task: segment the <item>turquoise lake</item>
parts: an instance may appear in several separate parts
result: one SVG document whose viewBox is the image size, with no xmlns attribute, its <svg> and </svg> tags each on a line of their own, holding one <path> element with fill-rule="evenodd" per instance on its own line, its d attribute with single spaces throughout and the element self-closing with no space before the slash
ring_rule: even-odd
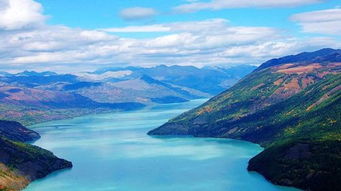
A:
<svg viewBox="0 0 341 191">
<path fill-rule="evenodd" d="M 293 191 L 297 189 L 281 187 L 271 184 L 260 175 L 246 170 L 249 159 L 263 150 L 260 146 L 246 142 L 227 139 L 180 137 L 151 137 L 145 134 L 150 130 L 159 126 L 171 118 L 204 102 L 206 100 L 196 100 L 185 103 L 161 105 L 136 111 L 85 116 L 67 120 L 55 121 L 31 126 L 43 136 L 34 144 L 50 150 L 60 157 L 72 161 L 74 165 L 73 169 L 56 172 L 43 179 L 34 182 L 24 191 L 164 191 Z"/>
</svg>

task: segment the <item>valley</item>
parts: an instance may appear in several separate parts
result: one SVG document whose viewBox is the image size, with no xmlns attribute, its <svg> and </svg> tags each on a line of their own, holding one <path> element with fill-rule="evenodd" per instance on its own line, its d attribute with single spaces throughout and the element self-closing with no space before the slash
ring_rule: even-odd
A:
<svg viewBox="0 0 341 191">
<path fill-rule="evenodd" d="M 134 67 L 109 69 L 103 69 L 92 73 L 70 74 L 59 74 L 52 72 L 41 72 L 27 71 L 15 74 L 11 74 L 3 72 L 0 76 L 0 119 L 14 120 L 20 122 L 25 125 L 30 125 L 42 122 L 75 117 L 89 114 L 140 109 L 148 105 L 181 102 L 188 101 L 192 99 L 205 98 L 232 85 L 243 76 L 255 69 L 255 66 L 238 66 L 226 69 L 222 68 L 202 68 L 178 66 L 158 66 L 151 68 L 142 68 Z M 212 89 L 206 88 L 199 88 L 191 81 L 201 81 L 205 85 L 216 84 L 222 84 Z"/>
<path fill-rule="evenodd" d="M 180 144 L 179 150 L 169 152 L 179 152 L 179 157 L 186 157 L 182 153 L 200 150 L 204 155 L 197 156 L 193 153 L 186 160 L 204 160 L 203 164 L 212 165 L 211 162 L 218 160 L 225 170 L 238 167 L 238 172 L 243 174 L 244 179 L 268 190 L 296 190 L 293 188 L 269 186 L 267 180 L 275 184 L 313 191 L 318 190 L 332 191 L 339 189 L 340 165 L 340 118 L 341 50 L 322 49 L 314 52 L 307 52 L 270 60 L 261 65 L 248 74 L 241 72 L 237 68 L 223 69 L 219 68 L 200 69 L 191 67 L 171 66 L 160 66 L 152 68 L 128 68 L 123 69 L 109 68 L 81 75 L 59 74 L 48 72 L 26 72 L 15 74 L 2 73 L 1 84 L 1 118 L 16 120 L 26 125 L 34 124 L 31 129 L 38 130 L 42 137 L 38 133 L 27 129 L 18 122 L 0 121 L 0 135 L 4 137 L 1 141 L 3 152 L 1 171 L 6 175 L 0 182 L 16 190 L 22 189 L 30 182 L 37 179 L 25 190 L 54 189 L 73 190 L 93 187 L 83 182 L 88 179 L 82 176 L 83 167 L 61 173 L 62 184 L 50 184 L 57 177 L 53 175 L 43 178 L 54 171 L 72 167 L 70 162 L 55 157 L 53 153 L 25 143 L 35 141 L 34 144 L 51 150 L 58 155 L 72 160 L 76 165 L 89 162 L 82 155 L 89 152 L 90 148 L 101 148 L 114 157 L 113 162 L 121 166 L 121 157 L 141 165 L 155 161 L 163 161 L 157 169 L 161 169 L 171 164 L 167 160 L 174 157 L 166 154 L 155 156 L 151 151 L 168 150 L 175 140 Z M 142 183 L 130 184 L 135 180 L 130 171 L 143 168 L 139 166 L 133 169 L 122 169 L 126 180 L 116 182 L 116 186 L 130 190 L 134 190 L 142 184 L 148 184 L 148 190 L 167 189 L 156 182 L 154 173 Z M 108 182 L 97 182 L 93 190 L 112 189 L 112 179 L 121 179 L 119 172 L 113 174 L 109 173 L 100 177 L 108 178 Z M 229 87 L 205 103 L 204 101 L 220 88 L 203 89 L 192 83 L 186 83 L 188 79 L 199 82 L 201 78 L 204 86 L 213 87 L 212 83 Z M 238 184 L 225 182 L 231 174 L 217 178 L 215 190 L 223 190 L 228 187 L 242 189 Z M 27 170 L 26 161 L 33 162 L 39 171 L 39 175 Z M 102 165 L 109 169 L 115 168 L 106 163 L 111 157 L 103 152 Z M 73 186 L 67 186 L 69 177 L 82 179 Z M 203 184 L 199 187 L 212 187 L 212 183 L 203 181 L 198 177 L 188 182 L 200 180 Z M 150 151 L 137 149 L 134 142 L 150 147 Z M 175 181 L 180 171 L 174 171 L 174 175 L 161 178 Z M 223 166 L 220 156 L 228 157 L 226 163 L 233 163 L 233 166 Z M 246 174 L 246 170 L 259 172 L 266 180 L 259 175 Z M 246 141 L 258 144 L 263 148 L 244 142 L 235 142 L 231 139 Z M 183 158 L 174 158 L 180 166 L 184 165 Z M 16 154 L 28 159 L 18 163 Z M 186 141 L 192 141 L 190 150 L 186 150 Z M 122 152 L 126 149 L 136 150 L 135 154 Z M 162 144 L 165 148 L 155 148 L 155 144 Z M 117 141 L 112 142 L 116 135 L 120 136 Z M 55 140 L 58 136 L 65 144 Z M 196 144 L 202 145 L 205 149 L 197 148 Z M 123 151 L 118 153 L 111 153 L 116 149 Z M 20 182 L 17 187 L 13 185 L 15 181 Z M 19 172 L 10 169 L 13 165 Z M 206 151 L 206 144 L 212 147 Z M 127 141 L 127 146 L 119 147 Z M 211 149 L 219 149 L 215 154 Z M 235 163 L 231 161 L 243 161 L 243 163 Z M 148 168 L 148 173 L 156 170 Z M 229 155 L 240 156 L 235 159 Z M 93 171 L 103 169 L 95 167 Z M 191 166 L 192 171 L 198 166 Z M 181 188 L 181 184 L 173 187 Z M 237 74 L 246 76 L 240 78 Z M 150 157 L 152 161 L 144 160 Z M 196 187 L 186 187 L 190 190 Z M 35 157 L 42 158 L 35 161 Z M 220 169 L 220 166 L 211 167 Z M 185 150 L 180 149 L 184 145 Z"/>
</svg>

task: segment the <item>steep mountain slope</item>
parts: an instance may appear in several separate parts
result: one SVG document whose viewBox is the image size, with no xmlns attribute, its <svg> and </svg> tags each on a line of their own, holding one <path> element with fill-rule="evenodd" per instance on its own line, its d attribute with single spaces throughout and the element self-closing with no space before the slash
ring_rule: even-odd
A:
<svg viewBox="0 0 341 191">
<path fill-rule="evenodd" d="M 319 51 L 275 59 L 267 62 L 262 65 L 255 71 L 244 78 L 233 87 L 213 98 L 201 106 L 179 116 L 158 128 L 149 132 L 150 135 L 185 135 L 232 138 L 250 141 L 263 145 L 266 149 L 249 162 L 249 170 L 255 170 L 261 173 L 268 179 L 278 184 L 298 187 L 309 190 L 332 190 L 341 189 L 340 179 L 341 159 L 341 104 L 341 50 L 324 49 Z"/>
<path fill-rule="evenodd" d="M 0 190 L 20 190 L 27 186 L 30 182 L 43 177 L 57 170 L 73 167 L 72 166 L 71 162 L 58 158 L 48 151 L 38 147 L 21 142 L 16 142 L 24 140 L 31 141 L 40 138 L 39 134 L 22 126 L 20 123 L 8 121 L 0 121 Z"/>
<path fill-rule="evenodd" d="M 26 142 L 31 142 L 36 140 L 40 138 L 40 135 L 34 131 L 30 130 L 23 126 L 19 123 L 14 121 L 6 121 L 0 120 L 0 137 L 5 137 L 13 141 Z"/>
</svg>

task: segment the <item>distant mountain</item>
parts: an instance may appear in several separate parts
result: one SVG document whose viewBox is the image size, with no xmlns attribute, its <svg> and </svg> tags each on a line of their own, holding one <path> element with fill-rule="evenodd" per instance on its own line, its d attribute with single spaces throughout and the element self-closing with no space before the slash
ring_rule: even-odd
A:
<svg viewBox="0 0 341 191">
<path fill-rule="evenodd" d="M 210 96 L 209 94 L 183 87 L 173 85 L 163 82 L 154 79 L 149 76 L 145 75 L 141 75 L 128 79 L 117 80 L 113 82 L 101 82 L 99 85 L 91 84 L 87 87 L 78 88 L 70 91 L 91 99 L 98 102 L 114 103 L 121 102 L 139 102 L 148 105 L 148 104 L 161 103 L 155 100 L 159 98 L 170 97 L 178 98 L 176 99 L 168 100 L 176 102 L 184 100 L 188 100 L 198 98 L 206 97 Z"/>
<path fill-rule="evenodd" d="M 13 85 L 22 86 L 33 88 L 49 84 L 58 83 L 74 83 L 78 82 L 77 76 L 69 74 L 64 74 L 60 75 L 52 72 L 45 72 L 39 73 L 32 71 L 30 72 L 26 71 L 21 73 L 15 74 L 7 75 L 0 78 L 0 82 Z"/>
<path fill-rule="evenodd" d="M 27 124 L 31 124 L 51 120 L 61 119 L 104 111 L 117 111 L 137 109 L 144 107 L 144 104 L 136 102 L 101 103 L 94 101 L 91 99 L 75 93 L 63 91 L 57 91 L 23 87 L 13 86 L 4 86 L 0 86 L 0 119 L 15 120 Z"/>
<path fill-rule="evenodd" d="M 206 93 L 211 94 L 216 94 L 231 86 L 237 82 L 241 78 L 252 71 L 257 68 L 255 66 L 247 65 L 235 66 L 230 68 L 226 68 L 210 67 L 199 68 L 192 66 L 176 66 L 178 65 L 170 66 L 160 65 L 153 67 L 147 68 L 137 67 L 117 68 L 100 69 L 94 73 L 101 74 L 110 71 L 132 71 L 132 75 L 131 73 L 130 76 L 138 76 L 145 75 L 149 76 L 154 79 L 158 80 L 162 82 L 193 89 Z"/>
<path fill-rule="evenodd" d="M 0 189 L 5 191 L 10 190 L 17 191 L 21 190 L 34 180 L 44 177 L 54 171 L 72 167 L 72 163 L 63 159 L 58 158 L 48 151 L 38 147 L 27 144 L 21 141 L 32 141 L 37 139 L 40 137 L 38 133 L 28 129 L 19 123 L 10 121 L 0 121 Z"/>
<path fill-rule="evenodd" d="M 45 90 L 37 89 L 16 87 L 10 86 L 0 86 L 0 91 L 2 95 L 0 99 L 0 103 L 5 104 L 10 104 L 20 106 L 43 108 L 59 109 L 68 108 L 88 108 L 92 109 L 99 108 L 103 108 L 120 109 L 125 110 L 126 108 L 119 106 L 124 106 L 124 103 L 100 103 L 92 100 L 88 98 L 77 94 L 66 92 Z M 131 102 L 124 102 L 128 105 L 133 104 L 140 107 L 144 105 L 143 104 Z"/>
<path fill-rule="evenodd" d="M 116 68 L 108 68 L 99 70 L 91 73 L 81 74 L 78 75 L 78 81 L 70 83 L 58 83 L 39 86 L 39 88 L 53 90 L 66 91 L 78 94 L 98 102 L 108 103 L 127 102 L 140 102 L 144 104 L 180 102 L 187 100 L 206 97 L 210 97 L 213 94 L 220 92 L 234 84 L 242 77 L 256 68 L 255 66 L 244 65 L 227 68 L 220 68 L 212 67 L 198 68 L 191 66 L 169 66 L 162 65 L 149 68 L 136 67 Z"/>
<path fill-rule="evenodd" d="M 253 72 L 245 77 L 232 87 L 202 105 L 175 118 L 158 128 L 149 132 L 150 135 L 190 135 L 202 137 L 221 137 L 245 140 L 260 144 L 266 148 L 263 152 L 250 160 L 248 169 L 259 172 L 271 181 L 277 184 L 296 187 L 308 190 L 316 191 L 325 190 L 323 191 L 341 190 L 340 178 L 341 174 L 341 50 L 323 49 L 315 52 L 305 53 L 271 60 L 263 64 Z"/>
<path fill-rule="evenodd" d="M 76 90 L 80 89 L 94 87 L 99 86 L 103 83 L 97 82 L 75 82 L 77 83 L 67 84 L 63 86 L 63 90 L 68 91 Z"/>
<path fill-rule="evenodd" d="M 56 76 L 57 74 L 58 73 L 48 71 L 44 72 L 27 71 L 25 71 L 23 72 L 15 74 L 15 76 Z"/>
<path fill-rule="evenodd" d="M 0 76 L 6 76 L 11 75 L 9 73 L 0 71 Z"/>
<path fill-rule="evenodd" d="M 95 72 L 78 74 L 59 74 L 52 72 L 44 72 L 26 71 L 15 74 L 3 73 L 0 77 L 0 119 L 16 120 L 26 125 L 45 121 L 73 117 L 93 113 L 126 110 L 139 109 L 146 105 L 182 102 L 193 99 L 209 97 L 215 92 L 219 92 L 235 83 L 243 76 L 255 68 L 252 66 L 238 66 L 230 68 L 221 68 L 211 67 L 199 68 L 188 66 L 165 66 L 164 65 L 149 68 L 133 67 L 104 69 Z"/>
</svg>

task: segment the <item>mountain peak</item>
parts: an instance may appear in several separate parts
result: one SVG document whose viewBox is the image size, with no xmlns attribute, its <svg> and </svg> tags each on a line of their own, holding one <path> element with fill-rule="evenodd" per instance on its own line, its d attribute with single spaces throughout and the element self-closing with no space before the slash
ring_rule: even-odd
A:
<svg viewBox="0 0 341 191">
<path fill-rule="evenodd" d="M 26 70 L 22 72 L 15 74 L 18 76 L 43 76 L 58 75 L 54 72 L 47 71 L 43 72 L 29 71 Z"/>
<path fill-rule="evenodd" d="M 284 64 L 293 63 L 310 64 L 315 62 L 322 63 L 327 61 L 330 62 L 341 62 L 341 49 L 324 48 L 313 52 L 303 52 L 295 55 L 291 55 L 279 58 L 272 59 L 264 63 L 258 68 L 257 69 L 258 71 L 267 68 Z"/>
</svg>

